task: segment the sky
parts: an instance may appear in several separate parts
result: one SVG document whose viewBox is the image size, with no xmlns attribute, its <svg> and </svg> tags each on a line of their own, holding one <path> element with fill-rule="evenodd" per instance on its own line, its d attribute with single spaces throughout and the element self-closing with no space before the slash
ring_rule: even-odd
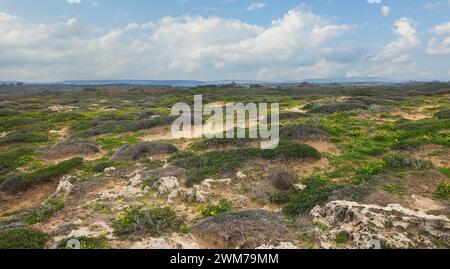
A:
<svg viewBox="0 0 450 269">
<path fill-rule="evenodd" d="M 281 0 L 60 0 L 0 0 L 0 80 L 45 82 L 82 79 L 145 79 L 228 80 L 235 79 L 246 80 L 279 81 L 347 77 L 380 77 L 396 79 L 435 80 L 450 80 L 450 0 L 319 0 L 313 1 Z"/>
</svg>

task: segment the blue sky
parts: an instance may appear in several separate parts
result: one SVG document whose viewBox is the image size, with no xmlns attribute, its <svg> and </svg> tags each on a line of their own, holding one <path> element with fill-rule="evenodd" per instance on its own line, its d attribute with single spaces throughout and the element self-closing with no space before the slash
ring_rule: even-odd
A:
<svg viewBox="0 0 450 269">
<path fill-rule="evenodd" d="M 329 0 L 307 1 L 285 0 L 154 0 L 150 1 L 138 0 L 0 0 L 0 80 L 48 81 L 70 79 L 190 79 L 212 80 L 225 79 L 298 80 L 312 78 L 368 76 L 415 79 L 450 80 L 450 0 Z"/>
</svg>

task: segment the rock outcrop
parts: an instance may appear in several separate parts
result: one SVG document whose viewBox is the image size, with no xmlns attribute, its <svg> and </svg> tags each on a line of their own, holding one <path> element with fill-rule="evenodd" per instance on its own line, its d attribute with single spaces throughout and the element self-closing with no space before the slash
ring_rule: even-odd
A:
<svg viewBox="0 0 450 269">
<path fill-rule="evenodd" d="M 450 246 L 450 220 L 444 216 L 435 216 L 426 214 L 422 212 L 411 210 L 395 204 L 388 205 L 387 207 L 359 204 L 354 202 L 340 201 L 333 201 L 322 207 L 319 206 L 313 209 L 311 213 L 316 223 L 320 223 L 321 228 L 316 228 L 319 236 L 321 247 L 326 248 L 333 248 L 337 247 L 346 248 L 399 248 L 403 249 L 412 248 L 438 248 Z M 346 235 L 346 240 L 338 240 L 342 235 Z"/>
</svg>

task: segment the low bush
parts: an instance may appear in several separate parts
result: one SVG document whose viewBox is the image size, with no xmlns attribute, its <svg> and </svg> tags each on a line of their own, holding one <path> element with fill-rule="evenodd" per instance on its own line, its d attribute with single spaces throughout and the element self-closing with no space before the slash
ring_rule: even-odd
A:
<svg viewBox="0 0 450 269">
<path fill-rule="evenodd" d="M 287 167 L 282 167 L 276 169 L 270 173 L 269 177 L 272 183 L 277 189 L 284 190 L 289 190 L 293 188 L 297 180 L 298 179 L 297 174 L 294 169 L 291 169 Z"/>
<path fill-rule="evenodd" d="M 338 187 L 334 184 L 325 179 L 314 177 L 312 177 L 305 180 L 304 184 L 306 185 L 306 188 L 301 192 L 290 200 L 288 204 L 284 207 L 283 212 L 288 215 L 295 215 L 308 213 L 317 205 L 319 205 L 327 201 L 327 200 Z"/>
<path fill-rule="evenodd" d="M 112 156 L 111 160 L 116 161 L 132 161 L 137 160 L 143 156 L 146 155 L 168 154 L 175 153 L 179 150 L 173 145 L 168 143 L 158 142 L 148 142 L 144 143 L 140 143 L 132 145 L 127 145 L 123 146 Z"/>
<path fill-rule="evenodd" d="M 450 109 L 446 110 L 443 110 L 436 113 L 435 112 L 435 117 L 442 120 L 446 120 L 450 119 Z"/>
<path fill-rule="evenodd" d="M 69 157 L 80 156 L 85 156 L 95 154 L 101 151 L 97 146 L 86 141 L 78 140 L 65 140 L 49 147 L 45 148 L 41 156 L 46 159 L 56 159 Z"/>
<path fill-rule="evenodd" d="M 0 117 L 5 117 L 16 116 L 20 114 L 19 112 L 13 110 L 5 109 L 0 109 Z"/>
<path fill-rule="evenodd" d="M 361 109 L 368 110 L 369 106 L 359 102 L 334 102 L 336 103 L 322 104 L 323 105 L 312 106 L 309 110 L 310 113 L 331 114 L 342 112 L 346 112 Z"/>
<path fill-rule="evenodd" d="M 103 137 L 96 139 L 96 142 L 100 144 L 102 149 L 107 150 L 115 149 L 116 148 L 129 144 L 134 144 L 138 142 L 139 141 L 138 137 L 133 135 L 129 135 L 129 136 L 124 135 L 122 136 L 113 136 Z"/>
<path fill-rule="evenodd" d="M 0 231 L 0 249 L 44 249 L 48 238 L 46 234 L 37 230 L 29 228 L 14 228 L 16 229 L 11 229 Z"/>
<path fill-rule="evenodd" d="M 355 177 L 356 182 L 362 182 L 369 179 L 374 176 L 393 171 L 396 172 L 408 170 L 413 169 L 417 169 L 419 170 L 432 168 L 432 161 L 427 160 L 416 159 L 412 157 L 407 155 L 397 154 L 393 154 L 386 156 L 381 160 L 370 162 L 361 167 L 356 170 Z"/>
<path fill-rule="evenodd" d="M 19 149 L 15 149 L 1 153 L 0 154 L 0 175 L 4 175 L 28 163 L 32 158 L 35 152 L 35 150 L 30 148 L 17 148 Z"/>
<path fill-rule="evenodd" d="M 56 165 L 47 167 L 33 171 L 33 172 L 22 174 L 17 174 L 1 178 L 0 179 L 0 190 L 3 191 L 14 192 L 18 191 L 23 190 L 31 186 L 31 185 L 50 180 L 56 177 L 61 176 L 68 173 L 73 170 L 81 166 L 83 162 L 83 158 L 76 158 L 70 160 L 64 161 Z"/>
<path fill-rule="evenodd" d="M 310 115 L 305 113 L 299 112 L 282 112 L 284 113 L 280 113 L 279 118 L 280 121 L 291 120 L 302 118 L 306 118 L 310 117 Z"/>
<path fill-rule="evenodd" d="M 441 199 L 449 201 L 450 199 L 450 181 L 445 181 L 440 184 L 439 184 L 435 193 L 436 196 Z"/>
<path fill-rule="evenodd" d="M 269 196 L 270 202 L 279 205 L 283 205 L 287 204 L 290 200 L 291 199 L 291 195 L 289 193 L 285 192 L 276 192 L 278 193 L 273 193 L 269 194 Z"/>
<path fill-rule="evenodd" d="M 298 124 L 294 125 L 291 125 L 283 126 L 280 131 L 280 137 L 288 139 L 317 139 L 326 138 L 328 135 L 328 133 L 318 126 L 310 124 Z"/>
<path fill-rule="evenodd" d="M 384 158 L 385 165 L 384 166 L 384 170 L 398 171 L 400 170 L 401 171 L 409 169 L 428 169 L 432 167 L 432 162 L 428 160 L 426 160 L 416 159 L 412 157 L 407 155 L 393 154 L 394 155 L 389 155 Z"/>
<path fill-rule="evenodd" d="M 321 153 L 314 148 L 308 145 L 304 144 L 298 144 L 293 142 L 287 141 L 281 141 L 277 148 L 269 150 L 259 150 L 259 156 L 268 159 L 310 159 L 319 160 L 322 158 Z"/>
<path fill-rule="evenodd" d="M 48 137 L 44 135 L 31 133 L 18 132 L 14 132 L 0 138 L 0 146 L 3 146 L 11 144 L 28 143 L 35 143 L 44 142 L 48 141 Z"/>
<path fill-rule="evenodd" d="M 200 211 L 203 217 L 204 218 L 213 217 L 226 213 L 230 211 L 232 207 L 231 203 L 227 201 L 223 201 L 219 204 L 210 204 L 203 206 L 200 207 Z"/>
<path fill-rule="evenodd" d="M 112 226 L 114 230 L 114 234 L 120 236 L 132 234 L 141 235 L 148 234 L 152 236 L 157 236 L 167 232 L 174 232 L 179 230 L 184 223 L 184 219 L 177 216 L 177 213 L 173 209 L 166 207 L 155 207 L 148 209 L 144 209 L 133 207 L 122 214 L 117 220 L 113 222 Z"/>
<path fill-rule="evenodd" d="M 407 193 L 408 191 L 408 189 L 406 185 L 402 184 L 387 184 L 383 186 L 383 189 L 387 192 L 393 194 L 399 195 L 403 195 Z"/>
<path fill-rule="evenodd" d="M 351 239 L 351 235 L 347 232 L 341 232 L 337 234 L 335 240 L 336 244 L 344 244 L 348 243 Z"/>
<path fill-rule="evenodd" d="M 36 119 L 29 117 L 23 117 L 19 116 L 17 117 L 1 117 L 0 120 L 0 132 L 6 131 L 10 131 L 12 129 L 16 129 L 15 127 L 33 124 L 34 123 L 36 122 Z"/>
<path fill-rule="evenodd" d="M 28 214 L 29 215 L 25 218 L 25 222 L 30 225 L 47 221 L 48 220 L 56 213 L 64 208 L 66 204 L 65 201 L 59 198 L 51 198 L 47 200 L 40 206 L 31 210 Z"/>
</svg>

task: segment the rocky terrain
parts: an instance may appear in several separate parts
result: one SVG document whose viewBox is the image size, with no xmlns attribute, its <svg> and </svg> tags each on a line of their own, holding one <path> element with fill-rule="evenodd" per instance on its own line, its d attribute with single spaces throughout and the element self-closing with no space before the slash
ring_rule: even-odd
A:
<svg viewBox="0 0 450 269">
<path fill-rule="evenodd" d="M 168 248 L 227 248 L 298 249 L 441 248 L 450 248 L 450 153 L 450 85 L 442 82 L 400 85 L 302 85 L 254 88 L 207 86 L 187 89 L 150 87 L 115 87 L 101 86 L 69 91 L 36 92 L 30 91 L 0 93 L 0 248 L 68 248 L 75 238 L 86 249 L 125 248 L 153 249 Z M 280 146 L 273 150 L 261 150 L 256 139 L 172 139 L 170 125 L 175 118 L 169 114 L 172 105 L 179 102 L 192 103 L 194 94 L 202 95 L 206 102 L 222 104 L 229 102 L 276 102 L 281 104 Z"/>
</svg>

